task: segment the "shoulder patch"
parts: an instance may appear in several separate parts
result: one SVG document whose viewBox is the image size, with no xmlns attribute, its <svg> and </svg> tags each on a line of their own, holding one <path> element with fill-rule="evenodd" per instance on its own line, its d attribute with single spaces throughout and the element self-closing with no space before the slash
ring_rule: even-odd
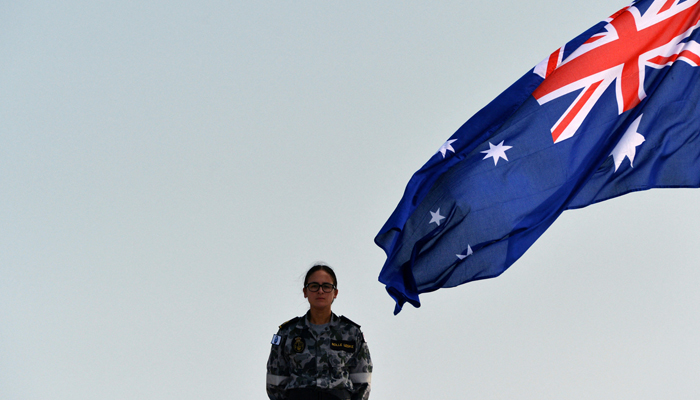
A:
<svg viewBox="0 0 700 400">
<path fill-rule="evenodd" d="M 282 338 L 281 336 L 274 334 L 271 343 L 273 345 L 279 346 L 281 342 Z"/>
<path fill-rule="evenodd" d="M 344 316 L 340 316 L 340 319 L 345 322 L 355 326 L 355 327 L 359 328 L 362 327 L 358 324 L 352 321 L 346 317 Z"/>
<path fill-rule="evenodd" d="M 282 329 L 292 324 L 294 324 L 302 317 L 296 317 L 292 319 L 285 322 L 279 326 L 279 329 Z"/>
</svg>

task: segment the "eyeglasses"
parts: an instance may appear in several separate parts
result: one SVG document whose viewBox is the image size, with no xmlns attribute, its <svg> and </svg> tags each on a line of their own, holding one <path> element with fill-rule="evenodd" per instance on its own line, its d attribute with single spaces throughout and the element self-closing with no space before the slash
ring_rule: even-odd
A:
<svg viewBox="0 0 700 400">
<path fill-rule="evenodd" d="M 324 293 L 329 293 L 333 291 L 336 287 L 335 285 L 328 283 L 320 284 L 316 282 L 311 282 L 305 285 L 305 286 L 309 291 L 314 292 L 318 292 L 320 288 L 322 288 Z"/>
</svg>

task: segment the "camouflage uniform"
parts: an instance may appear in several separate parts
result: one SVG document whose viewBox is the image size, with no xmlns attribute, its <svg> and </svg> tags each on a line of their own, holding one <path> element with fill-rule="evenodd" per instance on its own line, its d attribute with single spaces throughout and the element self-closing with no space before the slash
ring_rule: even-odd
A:
<svg viewBox="0 0 700 400">
<path fill-rule="evenodd" d="M 267 364 L 267 392 L 270 400 L 282 400 L 288 397 L 288 390 L 300 388 L 317 388 L 322 390 L 345 389 L 352 394 L 352 400 L 365 400 L 369 398 L 372 367 L 369 350 L 359 326 L 345 317 L 332 314 L 330 323 L 319 333 L 310 327 L 309 313 L 304 317 L 297 317 L 281 325 L 277 335 L 273 336 L 271 352 Z"/>
</svg>

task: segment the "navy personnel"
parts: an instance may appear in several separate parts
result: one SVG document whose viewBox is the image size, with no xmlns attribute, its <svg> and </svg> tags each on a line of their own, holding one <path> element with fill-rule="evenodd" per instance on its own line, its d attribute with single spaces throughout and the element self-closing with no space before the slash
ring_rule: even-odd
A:
<svg viewBox="0 0 700 400">
<path fill-rule="evenodd" d="M 281 325 L 277 334 L 273 336 L 271 350 L 267 365 L 267 392 L 270 400 L 365 400 L 369 398 L 372 368 L 370 354 L 359 325 L 342 316 L 339 317 L 331 311 L 331 305 L 338 294 L 337 281 L 334 271 L 326 264 L 316 264 L 306 273 L 303 291 L 304 297 L 308 299 L 310 307 L 305 316 L 295 318 Z"/>
</svg>

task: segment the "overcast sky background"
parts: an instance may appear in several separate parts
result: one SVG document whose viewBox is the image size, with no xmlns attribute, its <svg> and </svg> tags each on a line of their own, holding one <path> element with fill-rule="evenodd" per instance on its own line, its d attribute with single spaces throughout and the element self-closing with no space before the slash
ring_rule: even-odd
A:
<svg viewBox="0 0 700 400">
<path fill-rule="evenodd" d="M 372 240 L 398 202 L 409 179 L 466 120 L 556 48 L 628 3 L 621 1 L 564 2 L 555 0 L 466 2 L 297 1 L 293 2 L 149 1 L 29 1 L 0 3 L 0 376 L 0 399 L 263 399 L 270 340 L 281 323 L 308 310 L 301 291 L 303 273 L 314 261 L 325 261 L 337 270 L 340 291 L 333 310 L 361 323 L 374 361 L 372 399 L 696 399 L 700 391 L 700 272 L 698 262 L 700 190 L 670 189 L 634 193 L 580 210 L 565 212 L 533 247 L 501 277 L 423 295 L 420 310 L 407 305 L 397 317 L 392 315 L 394 303 L 377 279 L 385 257 Z"/>
</svg>

